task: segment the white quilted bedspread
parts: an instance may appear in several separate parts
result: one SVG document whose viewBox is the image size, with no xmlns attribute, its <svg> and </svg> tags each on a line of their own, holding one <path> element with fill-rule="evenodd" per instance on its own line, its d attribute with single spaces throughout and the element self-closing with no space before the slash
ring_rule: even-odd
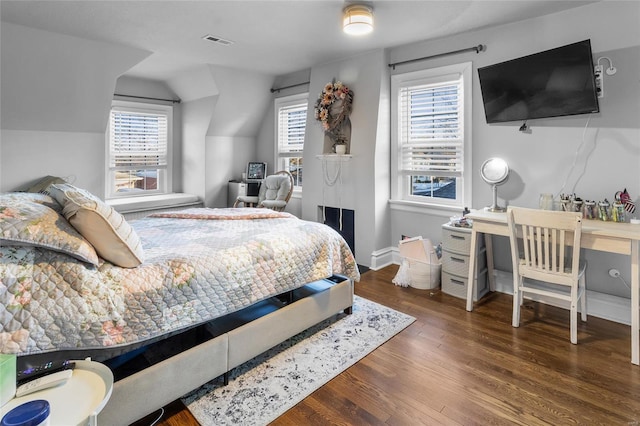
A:
<svg viewBox="0 0 640 426">
<path fill-rule="evenodd" d="M 137 268 L 120 268 L 104 261 L 96 268 L 62 253 L 31 247 L 0 247 L 0 352 L 24 355 L 56 350 L 113 348 L 146 341 L 161 335 L 208 321 L 270 297 L 337 273 L 358 281 L 359 273 L 352 253 L 338 233 L 325 225 L 300 220 L 288 214 L 273 218 L 222 220 L 216 215 L 208 217 L 196 218 L 146 218 L 131 222 L 142 242 L 146 261 Z M 215 213 L 216 209 L 191 209 L 185 213 Z"/>
</svg>

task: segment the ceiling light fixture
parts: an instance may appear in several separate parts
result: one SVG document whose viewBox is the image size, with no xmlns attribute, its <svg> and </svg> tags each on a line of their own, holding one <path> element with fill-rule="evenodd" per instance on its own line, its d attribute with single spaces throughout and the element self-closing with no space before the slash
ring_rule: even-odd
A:
<svg viewBox="0 0 640 426">
<path fill-rule="evenodd" d="M 371 33 L 373 30 L 373 11 L 371 7 L 363 5 L 353 4 L 355 5 L 350 5 L 344 8 L 343 13 L 343 30 L 346 34 L 353 35 L 363 35 Z"/>
</svg>

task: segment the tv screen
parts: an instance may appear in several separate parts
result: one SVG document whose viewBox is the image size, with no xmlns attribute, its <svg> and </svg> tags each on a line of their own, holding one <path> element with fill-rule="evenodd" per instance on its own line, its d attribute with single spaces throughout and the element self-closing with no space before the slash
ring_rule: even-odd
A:
<svg viewBox="0 0 640 426">
<path fill-rule="evenodd" d="M 266 178 L 267 168 L 267 164 L 263 162 L 249 162 L 247 166 L 247 177 L 246 182 L 257 182 L 261 181 Z"/>
<path fill-rule="evenodd" d="M 599 109 L 590 39 L 478 69 L 481 89 L 487 123 L 515 121 L 598 112 Z"/>
</svg>

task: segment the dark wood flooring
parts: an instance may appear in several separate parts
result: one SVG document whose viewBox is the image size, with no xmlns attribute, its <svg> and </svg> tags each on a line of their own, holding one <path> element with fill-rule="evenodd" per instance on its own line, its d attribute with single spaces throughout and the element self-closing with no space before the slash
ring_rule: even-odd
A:
<svg viewBox="0 0 640 426">
<path fill-rule="evenodd" d="M 520 329 L 511 327 L 511 296 L 497 293 L 489 295 L 476 304 L 473 312 L 465 311 L 465 301 L 436 291 L 397 287 L 390 282 L 398 269 L 396 265 L 377 271 L 367 271 L 356 285 L 356 294 L 417 317 L 413 324 L 308 397 L 275 421 L 274 425 L 325 425 L 329 424 L 382 425 L 475 425 L 502 424 L 539 425 L 640 425 L 640 367 L 630 364 L 630 327 L 593 317 L 586 323 L 579 323 L 577 346 L 569 343 L 569 316 L 566 310 L 525 301 Z M 178 400 L 169 406 L 159 425 L 198 425 L 190 414 Z M 154 413 L 135 425 L 150 424 L 158 415 Z"/>
</svg>

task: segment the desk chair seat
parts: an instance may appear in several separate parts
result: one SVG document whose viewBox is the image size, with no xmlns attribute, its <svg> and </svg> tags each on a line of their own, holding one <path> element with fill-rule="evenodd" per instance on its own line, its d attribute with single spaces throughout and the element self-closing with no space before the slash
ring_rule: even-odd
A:
<svg viewBox="0 0 640 426">
<path fill-rule="evenodd" d="M 581 321 L 587 321 L 585 275 L 586 263 L 580 259 L 580 248 L 582 224 L 582 214 L 575 212 L 562 212 L 509 207 L 506 215 L 510 234 L 511 252 L 513 263 L 514 290 L 512 327 L 519 327 L 521 307 L 524 293 L 528 293 L 568 301 L 570 306 L 570 339 L 572 344 L 577 344 L 577 303 L 581 301 Z M 534 280 L 546 282 L 547 286 L 538 285 Z"/>
<path fill-rule="evenodd" d="M 236 200 L 233 207 L 238 207 L 241 202 L 246 207 L 267 208 L 278 211 L 284 211 L 293 191 L 294 182 L 293 177 L 289 172 L 284 170 L 278 172 L 273 175 L 267 176 L 260 186 L 258 196 L 239 196 Z"/>
</svg>

